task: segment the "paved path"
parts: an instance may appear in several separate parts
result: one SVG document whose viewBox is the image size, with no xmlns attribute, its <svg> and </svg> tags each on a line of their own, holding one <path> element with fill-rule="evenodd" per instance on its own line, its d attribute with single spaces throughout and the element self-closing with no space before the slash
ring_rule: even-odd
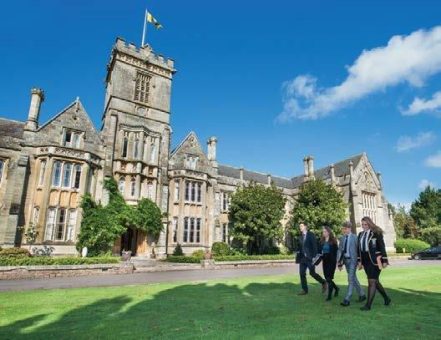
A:
<svg viewBox="0 0 441 340">
<path fill-rule="evenodd" d="M 116 286 L 166 282 L 189 281 L 204 281 L 218 279 L 229 279 L 243 277 L 281 275 L 297 275 L 298 271 L 297 265 L 293 264 L 287 266 L 258 268 L 236 269 L 197 270 L 179 271 L 155 272 L 149 272 L 119 275 L 99 275 L 95 276 L 63 277 L 46 279 L 16 280 L 4 280 L 0 281 L 0 291 L 11 291 L 41 289 L 92 287 Z M 410 267 L 422 265 L 435 265 L 439 266 L 441 271 L 441 261 L 421 261 L 395 260 L 391 263 L 393 267 L 402 266 Z"/>
</svg>

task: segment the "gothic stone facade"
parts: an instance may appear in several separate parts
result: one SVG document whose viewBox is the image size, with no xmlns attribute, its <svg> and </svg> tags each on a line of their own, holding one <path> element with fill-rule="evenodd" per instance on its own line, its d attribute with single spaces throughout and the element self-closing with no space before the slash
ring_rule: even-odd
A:
<svg viewBox="0 0 441 340">
<path fill-rule="evenodd" d="M 237 188 L 253 181 L 265 185 L 275 184 L 287 196 L 286 215 L 282 222 L 285 226 L 301 184 L 312 178 L 319 178 L 333 185 L 343 193 L 349 208 L 347 214 L 354 224 L 367 214 L 385 229 L 388 248 L 392 248 L 395 237 L 392 220 L 383 191 L 380 175 L 374 169 L 364 153 L 314 171 L 313 157 L 304 157 L 304 174 L 291 178 L 283 178 L 219 164 L 216 158 L 217 141 L 215 137 L 209 139 L 206 153 L 192 131 L 175 149 L 171 150 L 170 102 L 172 78 L 175 72 L 173 61 L 153 52 L 149 46 L 139 48 L 118 38 L 113 48 L 107 69 L 105 103 L 101 131 L 97 131 L 80 101 L 76 100 L 43 125 L 39 125 L 39 111 L 45 95 L 41 89 L 32 89 L 28 118 L 25 123 L 0 118 L 0 246 L 26 245 L 21 230 L 34 226 L 38 231 L 35 247 L 52 246 L 57 254 L 75 254 L 75 242 L 81 226 L 81 209 L 79 205 L 82 195 L 89 193 L 97 200 L 105 204 L 108 198 L 102 184 L 105 178 L 114 177 L 122 194 L 129 204 L 135 204 L 144 196 L 156 202 L 164 214 L 163 222 L 164 230 L 157 241 L 138 231 L 130 230 L 115 243 L 114 252 L 130 249 L 140 255 L 150 256 L 153 251 L 160 256 L 171 253 L 179 242 L 186 254 L 198 249 L 208 249 L 216 241 L 229 242 L 228 227 L 228 209 L 230 196 Z"/>
</svg>

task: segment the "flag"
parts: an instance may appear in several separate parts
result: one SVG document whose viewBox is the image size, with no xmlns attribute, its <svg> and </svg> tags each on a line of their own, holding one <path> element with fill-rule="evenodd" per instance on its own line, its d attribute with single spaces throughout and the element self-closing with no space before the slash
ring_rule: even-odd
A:
<svg viewBox="0 0 441 340">
<path fill-rule="evenodd" d="M 164 27 L 154 18 L 150 12 L 147 12 L 146 18 L 147 22 L 152 24 L 154 25 L 156 29 L 160 29 Z"/>
</svg>

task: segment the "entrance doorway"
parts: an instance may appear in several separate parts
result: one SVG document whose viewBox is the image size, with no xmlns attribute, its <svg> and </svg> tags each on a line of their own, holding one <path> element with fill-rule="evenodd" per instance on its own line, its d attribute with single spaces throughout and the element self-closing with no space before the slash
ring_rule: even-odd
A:
<svg viewBox="0 0 441 340">
<path fill-rule="evenodd" d="M 128 228 L 126 232 L 121 236 L 121 254 L 123 250 L 124 251 L 131 251 L 131 255 L 135 257 L 137 250 L 137 241 L 138 235 L 137 230 L 134 230 L 130 228 Z"/>
</svg>

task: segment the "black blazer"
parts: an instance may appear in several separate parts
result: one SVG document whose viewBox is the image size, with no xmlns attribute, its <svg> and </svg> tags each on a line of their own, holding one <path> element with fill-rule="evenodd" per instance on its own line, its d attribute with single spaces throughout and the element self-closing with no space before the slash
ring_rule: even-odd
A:
<svg viewBox="0 0 441 340">
<path fill-rule="evenodd" d="M 302 259 L 311 260 L 316 256 L 318 251 L 317 248 L 317 241 L 315 236 L 312 232 L 308 231 L 307 231 L 305 240 L 303 243 L 303 234 L 300 235 L 299 242 L 299 259 L 302 260 Z"/>
<path fill-rule="evenodd" d="M 368 245 L 369 250 L 368 252 L 371 263 L 375 266 L 377 266 L 377 257 L 380 256 L 383 258 L 381 260 L 383 264 L 389 264 L 387 256 L 385 244 L 383 235 L 380 233 L 375 233 L 371 231 L 369 238 Z M 362 243 L 361 245 L 363 232 L 358 233 L 358 262 L 361 262 L 361 257 Z"/>
</svg>

